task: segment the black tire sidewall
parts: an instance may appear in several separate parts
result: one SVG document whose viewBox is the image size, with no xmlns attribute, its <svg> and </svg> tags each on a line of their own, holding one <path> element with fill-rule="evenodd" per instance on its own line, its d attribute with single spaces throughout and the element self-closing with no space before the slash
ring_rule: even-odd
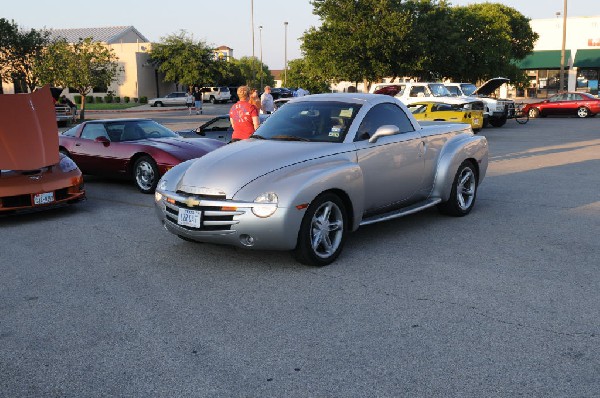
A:
<svg viewBox="0 0 600 398">
<path fill-rule="evenodd" d="M 144 155 L 140 157 L 135 161 L 133 169 L 133 177 L 134 183 L 140 192 L 148 194 L 155 191 L 157 185 L 160 178 L 159 171 L 156 163 L 152 157 Z M 154 179 L 152 185 L 148 190 L 144 189 L 138 184 L 136 175 L 138 166 L 143 160 L 150 164 L 154 172 Z"/>
<path fill-rule="evenodd" d="M 459 167 L 455 175 L 452 185 L 450 196 L 448 200 L 438 205 L 438 209 L 443 213 L 448 215 L 460 217 L 464 216 L 470 213 L 475 204 L 478 190 L 478 176 L 475 168 L 471 161 L 465 160 Z M 470 206 L 464 211 L 458 204 L 457 194 L 458 182 L 461 174 L 466 168 L 470 169 L 474 175 L 475 190 L 473 200 Z"/>
<path fill-rule="evenodd" d="M 341 252 L 345 243 L 348 231 L 348 217 L 346 209 L 341 199 L 336 195 L 332 193 L 323 193 L 315 198 L 308 207 L 302 221 L 298 235 L 297 244 L 293 253 L 296 260 L 304 264 L 314 266 L 325 266 L 335 261 Z M 318 208 L 324 203 L 329 201 L 336 204 L 339 208 L 343 217 L 343 232 L 341 241 L 336 251 L 326 259 L 321 258 L 314 253 L 311 242 L 310 230 L 313 216 Z"/>
</svg>

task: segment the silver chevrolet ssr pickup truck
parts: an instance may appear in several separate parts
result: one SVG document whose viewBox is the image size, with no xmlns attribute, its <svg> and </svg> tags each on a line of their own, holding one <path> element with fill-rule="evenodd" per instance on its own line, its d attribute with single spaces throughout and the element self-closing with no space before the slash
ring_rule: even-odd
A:
<svg viewBox="0 0 600 398">
<path fill-rule="evenodd" d="M 398 99 L 386 95 L 341 93 L 312 95 L 294 99 L 269 117 L 249 139 L 224 146 L 202 157 L 179 164 L 162 177 L 155 193 L 156 212 L 163 226 L 183 240 L 227 244 L 254 249 L 291 250 L 297 260 L 305 264 L 320 266 L 330 264 L 339 256 L 348 233 L 364 225 L 403 216 L 434 206 L 447 215 L 464 216 L 473 209 L 479 184 L 485 176 L 488 164 L 488 145 L 485 137 L 474 135 L 469 125 L 440 122 L 421 126 Z"/>
</svg>

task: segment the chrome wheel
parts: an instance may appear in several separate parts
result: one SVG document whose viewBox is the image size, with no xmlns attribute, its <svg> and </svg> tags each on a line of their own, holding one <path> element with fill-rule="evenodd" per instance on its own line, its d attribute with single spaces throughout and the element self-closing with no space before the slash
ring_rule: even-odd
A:
<svg viewBox="0 0 600 398">
<path fill-rule="evenodd" d="M 459 177 L 456 193 L 457 197 L 456 197 L 459 208 L 463 211 L 467 211 L 472 205 L 475 197 L 476 187 L 475 175 L 471 169 L 467 167 L 463 169 Z"/>
<path fill-rule="evenodd" d="M 339 207 L 333 202 L 327 201 L 322 204 L 315 212 L 312 218 L 311 224 L 310 235 L 311 245 L 315 255 L 323 259 L 328 258 L 334 254 L 340 245 L 342 239 L 344 227 L 344 221 L 342 213 Z"/>
<path fill-rule="evenodd" d="M 581 118 L 585 118 L 589 116 L 589 111 L 588 109 L 584 107 L 581 107 L 577 109 L 577 116 Z"/>
<path fill-rule="evenodd" d="M 459 167 L 455 175 L 450 194 L 447 200 L 438 204 L 438 208 L 442 213 L 454 216 L 461 217 L 470 213 L 475 203 L 477 191 L 477 173 L 474 164 L 469 160 L 465 160 Z"/>
<path fill-rule="evenodd" d="M 144 156 L 136 161 L 134 169 L 134 178 L 137 186 L 139 190 L 145 193 L 151 193 L 155 188 L 158 181 L 158 170 L 155 163 L 150 157 Z"/>
<path fill-rule="evenodd" d="M 316 197 L 308 207 L 302 221 L 298 235 L 298 239 L 296 247 L 293 252 L 295 258 L 301 263 L 314 266 L 324 266 L 333 262 L 339 255 L 343 248 L 347 232 L 347 215 L 345 206 L 342 200 L 335 194 L 330 192 L 326 192 Z"/>
</svg>

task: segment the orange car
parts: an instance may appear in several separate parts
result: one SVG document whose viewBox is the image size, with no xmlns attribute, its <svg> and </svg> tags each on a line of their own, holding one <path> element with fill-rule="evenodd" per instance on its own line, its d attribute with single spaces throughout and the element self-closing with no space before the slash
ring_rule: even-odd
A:
<svg viewBox="0 0 600 398">
<path fill-rule="evenodd" d="M 46 208 L 60 204 L 77 202 L 85 198 L 85 190 L 81 172 L 71 159 L 58 153 L 58 132 L 55 118 L 54 103 L 48 86 L 31 94 L 0 95 L 0 168 L 0 215 L 17 210 Z"/>
</svg>

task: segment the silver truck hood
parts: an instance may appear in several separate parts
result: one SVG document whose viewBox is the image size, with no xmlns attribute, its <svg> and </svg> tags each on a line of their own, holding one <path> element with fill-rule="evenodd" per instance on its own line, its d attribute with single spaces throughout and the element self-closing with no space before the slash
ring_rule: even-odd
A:
<svg viewBox="0 0 600 398">
<path fill-rule="evenodd" d="M 280 141 L 250 139 L 226 145 L 194 161 L 184 173 L 177 185 L 177 190 L 193 194 L 224 196 L 229 200 L 243 187 L 257 178 L 276 170 L 313 159 L 334 155 L 348 148 L 345 144 L 327 143 Z"/>
</svg>

